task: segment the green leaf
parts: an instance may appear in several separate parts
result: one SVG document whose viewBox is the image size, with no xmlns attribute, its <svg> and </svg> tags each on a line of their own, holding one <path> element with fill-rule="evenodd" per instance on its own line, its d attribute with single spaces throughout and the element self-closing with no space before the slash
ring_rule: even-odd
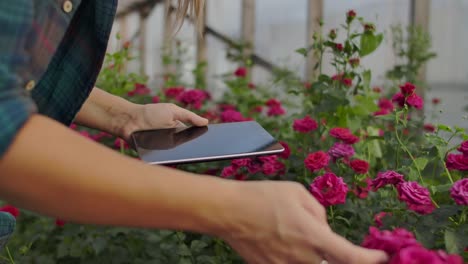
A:
<svg viewBox="0 0 468 264">
<path fill-rule="evenodd" d="M 420 157 L 420 158 L 415 159 L 415 164 L 417 168 L 421 171 L 425 168 L 428 162 L 428 159 Z"/>
<path fill-rule="evenodd" d="M 453 254 L 460 254 L 461 252 L 462 244 L 460 240 L 462 240 L 458 237 L 457 233 L 450 229 L 446 229 L 448 230 L 445 230 L 444 238 L 447 252 Z"/>
<path fill-rule="evenodd" d="M 434 194 L 438 192 L 448 192 L 452 186 L 452 184 L 443 184 L 445 185 L 431 186 L 431 190 L 432 190 Z"/>
<path fill-rule="evenodd" d="M 409 181 L 414 181 L 418 180 L 419 176 L 419 175 L 416 169 L 412 168 L 410 168 L 410 172 L 408 173 L 408 177 Z"/>
<path fill-rule="evenodd" d="M 454 131 L 451 127 L 443 124 L 438 124 L 437 128 L 439 129 L 437 130 L 444 130 L 442 131 L 452 132 L 453 134 Z"/>
<path fill-rule="evenodd" d="M 296 50 L 295 51 L 295 52 L 304 56 L 304 57 L 308 57 L 307 56 L 309 52 L 309 50 L 305 48 L 300 48 Z"/>
<path fill-rule="evenodd" d="M 370 54 L 376 50 L 379 47 L 383 40 L 383 34 L 374 35 L 373 33 L 367 32 L 362 35 L 360 45 L 361 43 L 360 52 L 360 56 L 363 57 Z"/>
<path fill-rule="evenodd" d="M 372 77 L 371 70 L 367 70 L 362 73 L 363 81 L 363 85 L 365 88 L 369 88 L 370 87 L 371 77 Z"/>
<path fill-rule="evenodd" d="M 190 249 L 195 252 L 199 252 L 201 251 L 209 245 L 205 242 L 200 240 L 193 240 L 191 244 Z"/>
</svg>

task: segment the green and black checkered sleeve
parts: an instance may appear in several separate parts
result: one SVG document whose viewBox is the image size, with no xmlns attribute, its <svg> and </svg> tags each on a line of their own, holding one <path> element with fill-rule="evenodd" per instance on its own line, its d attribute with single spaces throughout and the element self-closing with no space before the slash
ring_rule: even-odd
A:
<svg viewBox="0 0 468 264">
<path fill-rule="evenodd" d="M 28 61 L 27 51 L 25 51 L 27 35 L 31 27 L 32 15 L 33 9 L 29 0 L 0 1 L 0 106 L 0 159 L 5 153 L 15 138 L 16 134 L 26 122 L 29 116 L 36 111 L 36 106 L 29 94 L 24 88 L 25 82 L 21 77 L 21 72 L 27 67 Z"/>
</svg>

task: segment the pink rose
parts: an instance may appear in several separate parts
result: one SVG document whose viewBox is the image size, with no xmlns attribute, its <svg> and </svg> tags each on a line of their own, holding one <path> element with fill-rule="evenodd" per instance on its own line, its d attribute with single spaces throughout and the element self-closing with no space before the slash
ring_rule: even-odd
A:
<svg viewBox="0 0 468 264">
<path fill-rule="evenodd" d="M 342 44 L 340 43 L 335 43 L 335 49 L 339 51 L 343 51 L 344 48 Z"/>
<path fill-rule="evenodd" d="M 159 103 L 160 102 L 160 98 L 157 96 L 153 96 L 152 99 L 152 103 Z"/>
<path fill-rule="evenodd" d="M 240 112 L 233 110 L 227 110 L 221 113 L 221 121 L 224 122 L 239 122 L 246 121 L 246 119 Z"/>
<path fill-rule="evenodd" d="M 401 93 L 397 93 L 392 97 L 392 101 L 396 103 L 401 107 L 404 107 L 406 101 L 406 97 Z"/>
<path fill-rule="evenodd" d="M 459 148 L 458 147 L 458 151 L 462 152 L 466 158 L 467 156 L 468 158 L 468 140 L 463 142 L 462 142 Z"/>
<path fill-rule="evenodd" d="M 412 210 L 420 214 L 428 214 L 432 212 L 435 208 L 432 202 L 430 197 L 430 193 L 428 189 L 420 185 L 416 182 L 403 182 L 397 186 L 398 194 L 400 200 L 406 202 L 406 203 L 410 210 Z"/>
<path fill-rule="evenodd" d="M 436 131 L 436 130 L 435 126 L 429 123 L 426 124 L 425 123 L 423 127 L 425 131 L 432 133 Z"/>
<path fill-rule="evenodd" d="M 308 116 L 306 116 L 302 119 L 298 119 L 294 120 L 293 129 L 298 132 L 306 133 L 309 132 L 316 130 L 318 127 L 318 123 L 313 119 Z"/>
<path fill-rule="evenodd" d="M 336 127 L 337 128 L 332 128 L 329 133 L 332 137 L 336 138 L 343 141 L 344 143 L 351 144 L 357 143 L 359 140 L 359 138 L 351 133 L 351 132 L 348 128 L 344 128 Z"/>
<path fill-rule="evenodd" d="M 262 162 L 261 169 L 264 174 L 270 176 L 278 174 L 283 174 L 285 171 L 285 165 L 281 162 L 278 160 L 278 156 L 277 155 L 273 155 L 271 156 L 259 157 L 259 160 Z"/>
<path fill-rule="evenodd" d="M 385 186 L 390 184 L 395 186 L 403 182 L 404 180 L 402 175 L 394 171 L 386 171 L 384 172 L 379 172 L 376 178 L 373 180 L 372 185 L 374 190 L 376 191 L 381 188 Z"/>
<path fill-rule="evenodd" d="M 324 206 L 336 205 L 345 203 L 348 190 L 348 188 L 346 184 L 341 177 L 337 177 L 334 173 L 326 173 L 325 174 L 314 179 L 314 181 L 310 185 L 310 191 L 315 198 Z"/>
<path fill-rule="evenodd" d="M 428 250 L 420 246 L 414 246 L 408 247 L 402 249 L 393 256 L 389 263 L 390 264 L 445 264 L 446 262 L 441 259 L 435 252 Z"/>
<path fill-rule="evenodd" d="M 464 263 L 462 257 L 454 254 L 448 254 L 442 250 L 437 250 L 436 253 L 439 258 L 446 264 L 462 264 Z"/>
<path fill-rule="evenodd" d="M 328 152 L 329 155 L 335 159 L 343 158 L 348 158 L 352 157 L 355 153 L 353 146 L 346 144 L 338 142 L 332 146 Z"/>
<path fill-rule="evenodd" d="M 394 106 L 391 100 L 385 98 L 381 98 L 378 103 L 378 106 L 382 109 L 390 110 L 388 111 L 390 112 L 394 110 Z"/>
<path fill-rule="evenodd" d="M 291 150 L 289 146 L 286 142 L 279 142 L 284 148 L 285 150 L 281 153 L 279 155 L 280 158 L 284 159 L 288 159 L 291 154 Z"/>
<path fill-rule="evenodd" d="M 403 85 L 400 86 L 401 93 L 406 96 L 408 96 L 414 94 L 416 87 L 411 83 L 408 82 Z"/>
<path fill-rule="evenodd" d="M 351 87 L 352 85 L 352 79 L 350 78 L 344 78 L 342 81 L 343 84 L 347 87 Z"/>
<path fill-rule="evenodd" d="M 371 183 L 372 183 L 371 179 L 367 178 L 364 181 L 364 186 L 356 185 L 354 185 L 353 192 L 358 198 L 363 199 L 367 198 L 368 194 L 371 189 Z"/>
<path fill-rule="evenodd" d="M 387 115 L 391 113 L 388 109 L 381 108 L 381 109 L 373 113 L 374 116 L 382 116 Z"/>
<path fill-rule="evenodd" d="M 456 203 L 456 204 L 464 206 L 468 206 L 468 178 L 464 178 L 464 179 L 459 180 L 454 183 L 450 190 L 450 194 Z"/>
<path fill-rule="evenodd" d="M 134 88 L 134 90 L 128 92 L 127 96 L 142 95 L 146 95 L 150 94 L 151 91 L 146 85 L 138 83 L 135 83 Z"/>
<path fill-rule="evenodd" d="M 246 167 L 253 161 L 249 158 L 244 158 L 240 159 L 236 159 L 231 162 L 231 165 L 235 167 L 235 168 L 239 168 Z"/>
<path fill-rule="evenodd" d="M 283 106 L 273 106 L 268 109 L 267 114 L 269 116 L 280 116 L 285 114 L 287 112 L 281 107 Z"/>
<path fill-rule="evenodd" d="M 120 138 L 116 138 L 114 142 L 114 147 L 117 149 L 121 149 L 123 147 L 125 149 L 129 149 L 130 147 L 126 141 Z"/>
<path fill-rule="evenodd" d="M 244 67 L 239 67 L 239 69 L 238 67 L 234 73 L 235 76 L 241 78 L 243 78 L 247 76 L 247 69 Z"/>
<path fill-rule="evenodd" d="M 362 246 L 366 248 L 373 249 L 382 250 L 391 255 L 395 254 L 404 248 L 408 247 L 417 246 L 421 246 L 412 233 L 402 228 L 397 228 L 392 231 L 385 230 L 381 231 L 374 227 L 369 227 L 369 234 L 364 239 Z"/>
<path fill-rule="evenodd" d="M 468 156 L 464 156 L 464 154 L 455 154 L 451 153 L 447 155 L 446 162 L 446 167 L 451 170 L 468 171 Z"/>
<path fill-rule="evenodd" d="M 410 106 L 415 107 L 417 109 L 422 109 L 424 105 L 424 102 L 422 98 L 416 94 L 410 94 L 406 99 L 406 103 Z"/>
<path fill-rule="evenodd" d="M 328 166 L 330 160 L 330 156 L 326 153 L 322 151 L 319 151 L 308 155 L 304 162 L 307 169 L 308 169 L 312 172 L 314 172 L 324 168 Z"/>
<path fill-rule="evenodd" d="M 377 227 L 381 227 L 383 224 L 382 220 L 385 216 L 389 215 L 393 215 L 390 213 L 385 212 L 381 212 L 377 214 L 374 217 L 374 221 Z"/>
<path fill-rule="evenodd" d="M 202 105 L 202 104 L 207 98 L 207 94 L 206 92 L 202 90 L 192 89 L 193 90 L 188 90 L 184 91 L 180 94 L 177 96 L 177 100 L 182 103 L 186 106 L 190 106 L 194 108 L 195 109 L 200 109 Z"/>
<path fill-rule="evenodd" d="M 228 167 L 224 167 L 222 172 L 221 175 L 222 177 L 227 178 L 233 176 L 237 173 L 237 168 L 233 166 L 226 166 Z"/>
<path fill-rule="evenodd" d="M 349 165 L 356 173 L 361 174 L 365 174 L 368 172 L 369 168 L 369 163 L 366 161 L 358 159 L 351 161 Z"/>
<path fill-rule="evenodd" d="M 247 167 L 248 172 L 251 174 L 255 174 L 261 171 L 262 169 L 262 164 L 258 162 L 251 162 Z"/>
</svg>

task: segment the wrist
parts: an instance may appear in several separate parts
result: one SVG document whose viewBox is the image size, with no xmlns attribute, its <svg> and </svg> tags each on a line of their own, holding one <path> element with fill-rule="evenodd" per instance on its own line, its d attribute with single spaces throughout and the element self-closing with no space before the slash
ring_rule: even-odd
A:
<svg viewBox="0 0 468 264">
<path fill-rule="evenodd" d="M 138 129 L 137 119 L 143 105 L 139 105 L 122 99 L 124 101 L 120 107 L 118 108 L 114 107 L 109 110 L 109 115 L 111 116 L 110 120 L 110 129 L 111 133 L 117 136 L 126 140 L 129 140 L 131 134 Z"/>
</svg>

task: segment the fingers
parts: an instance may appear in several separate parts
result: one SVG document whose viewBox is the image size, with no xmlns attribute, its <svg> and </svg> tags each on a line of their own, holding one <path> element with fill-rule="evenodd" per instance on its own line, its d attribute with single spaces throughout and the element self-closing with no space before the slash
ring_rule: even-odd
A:
<svg viewBox="0 0 468 264">
<path fill-rule="evenodd" d="M 188 123 L 189 123 L 196 126 L 204 126 L 208 125 L 208 120 L 192 112 L 180 107 L 174 105 L 173 109 L 174 119 L 181 122 Z"/>
<path fill-rule="evenodd" d="M 350 263 L 375 264 L 385 263 L 388 261 L 388 257 L 383 251 L 366 249 L 355 245 L 348 241 L 342 237 L 330 231 L 325 231 L 321 240 L 322 242 L 320 246 L 329 263 L 338 264 Z"/>
</svg>

